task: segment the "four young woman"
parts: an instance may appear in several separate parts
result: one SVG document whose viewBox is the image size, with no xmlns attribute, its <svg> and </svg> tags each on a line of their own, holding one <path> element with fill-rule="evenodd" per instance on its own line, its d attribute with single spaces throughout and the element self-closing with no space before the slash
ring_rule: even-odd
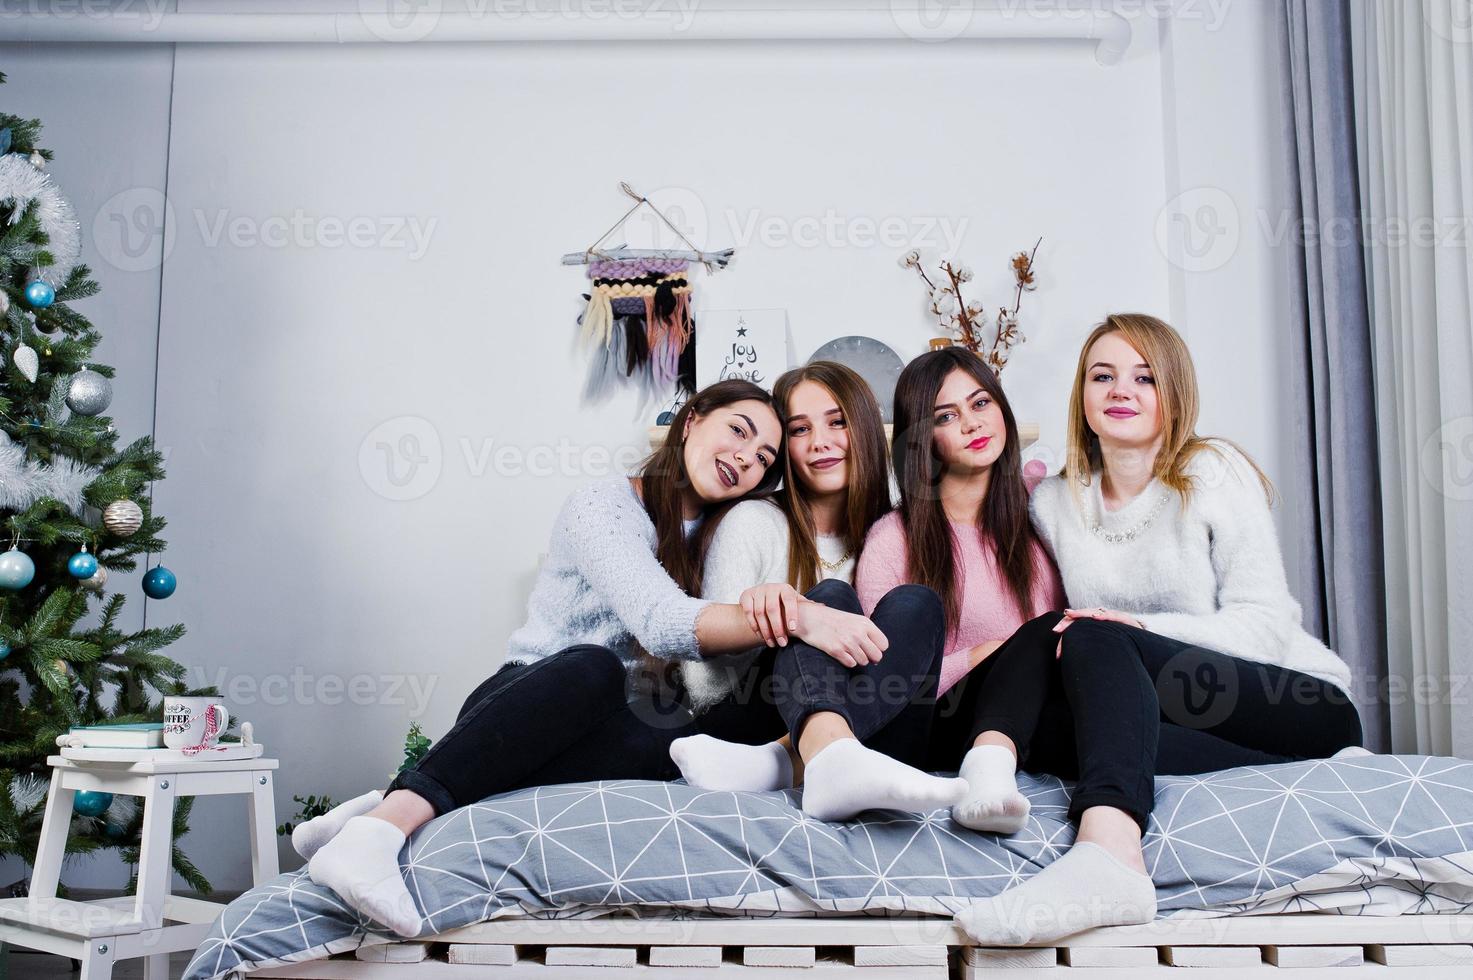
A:
<svg viewBox="0 0 1473 980">
<path fill-rule="evenodd" d="M 694 786 L 768 791 L 802 783 L 803 810 L 822 820 L 844 820 L 872 807 L 922 811 L 949 805 L 958 824 L 1005 835 L 1022 829 L 1029 809 L 1014 780 L 1018 766 L 1077 780 L 1070 815 L 1080 823 L 1076 847 L 1029 881 L 962 911 L 957 919 L 979 944 L 1043 943 L 1091 926 L 1149 921 L 1156 904 L 1139 845 L 1152 805 L 1154 776 L 1329 756 L 1361 741 L 1345 663 L 1301 629 L 1269 516 L 1267 478 L 1231 443 L 1197 437 L 1197 382 L 1184 342 L 1168 325 L 1145 315 L 1111 315 L 1093 332 L 1081 354 L 1071 400 L 1066 467 L 1029 494 L 1015 420 L 996 378 L 973 354 L 951 347 L 913 360 L 897 385 L 892 453 L 901 503 L 892 513 L 880 412 L 866 384 L 842 366 L 817 363 L 782 376 L 772 398 L 745 382 L 724 382 L 702 391 L 677 414 L 669 439 L 635 478 L 592 485 L 569 498 L 507 665 L 470 695 L 454 727 L 382 797 L 369 793 L 301 827 L 294 839 L 315 880 L 402 935 L 416 935 L 421 921 L 397 867 L 405 836 L 433 817 L 500 791 L 576 778 L 670 777 L 669 759 Z M 673 665 L 687 715 L 653 724 L 629 671 L 651 660 Z"/>
</svg>

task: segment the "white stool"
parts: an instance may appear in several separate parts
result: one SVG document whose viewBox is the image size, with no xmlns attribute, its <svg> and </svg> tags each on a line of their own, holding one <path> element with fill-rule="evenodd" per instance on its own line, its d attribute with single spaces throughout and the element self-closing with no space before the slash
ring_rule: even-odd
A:
<svg viewBox="0 0 1473 980">
<path fill-rule="evenodd" d="M 28 898 L 0 900 L 0 941 L 62 955 L 81 961 L 81 980 L 108 980 L 115 960 L 145 957 L 144 980 L 167 980 L 169 953 L 196 949 L 225 905 L 171 895 L 172 822 L 176 797 L 243 793 L 247 797 L 253 880 L 255 886 L 278 874 L 272 776 L 278 760 L 259 757 L 225 760 L 157 758 L 161 750 L 65 750 L 68 755 L 88 754 L 108 756 L 118 761 L 84 761 L 59 755 L 48 757 L 52 778 Z M 144 812 L 136 896 L 85 902 L 56 898 L 75 792 L 85 790 L 143 797 Z"/>
</svg>

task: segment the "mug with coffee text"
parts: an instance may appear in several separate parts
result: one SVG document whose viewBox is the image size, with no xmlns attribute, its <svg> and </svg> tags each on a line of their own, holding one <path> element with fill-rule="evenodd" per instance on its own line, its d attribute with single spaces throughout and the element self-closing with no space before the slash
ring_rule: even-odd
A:
<svg viewBox="0 0 1473 980">
<path fill-rule="evenodd" d="M 228 726 L 229 716 L 220 698 L 213 696 L 196 696 L 190 697 L 165 695 L 163 699 L 163 738 L 165 746 L 171 749 L 200 751 L 213 748 Z"/>
</svg>

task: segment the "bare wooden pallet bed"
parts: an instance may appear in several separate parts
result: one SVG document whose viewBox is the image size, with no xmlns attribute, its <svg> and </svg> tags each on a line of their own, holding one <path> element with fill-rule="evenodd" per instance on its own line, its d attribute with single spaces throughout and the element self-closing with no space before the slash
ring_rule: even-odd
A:
<svg viewBox="0 0 1473 980">
<path fill-rule="evenodd" d="M 1294 978 L 1414 975 L 1421 980 L 1473 979 L 1473 914 L 1358 917 L 1305 913 L 1249 917 L 1158 921 L 1147 926 L 1097 929 L 1071 937 L 1055 946 L 1006 950 L 974 948 L 948 918 L 674 919 L 623 916 L 578 920 L 502 920 L 480 923 L 412 942 L 367 946 L 335 958 L 251 972 L 248 976 L 289 980 L 440 980 L 470 976 L 534 980 L 593 978 L 611 980 L 633 975 L 710 976 L 743 972 L 770 978 L 818 977 L 845 972 L 870 980 L 897 978 L 1045 978 L 1087 969 L 1090 980 L 1122 980 L 1146 973 L 1189 968 L 1193 979 L 1264 976 L 1292 969 Z"/>
</svg>

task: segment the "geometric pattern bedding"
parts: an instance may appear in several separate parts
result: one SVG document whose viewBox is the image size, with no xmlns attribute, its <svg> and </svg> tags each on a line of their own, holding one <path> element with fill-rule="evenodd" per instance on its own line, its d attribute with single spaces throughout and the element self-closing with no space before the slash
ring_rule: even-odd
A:
<svg viewBox="0 0 1473 980">
<path fill-rule="evenodd" d="M 426 918 L 423 936 L 502 916 L 587 917 L 625 906 L 711 915 L 947 914 L 1031 876 L 1067 850 L 1075 830 L 1066 817 L 1070 786 L 1052 777 L 1021 776 L 1020 786 L 1033 803 L 1027 828 L 1010 838 L 977 833 L 953 824 L 945 808 L 925 815 L 875 810 L 847 823 L 822 823 L 803 816 L 797 792 L 739 793 L 702 791 L 680 782 L 606 781 L 531 788 L 497 796 L 433 820 L 411 837 L 401 858 L 406 882 Z M 1318 909 L 1348 914 L 1473 912 L 1473 762 L 1436 756 L 1370 756 L 1235 769 L 1199 776 L 1157 778 L 1157 806 L 1143 845 L 1162 915 L 1239 914 Z M 245 892 L 222 913 L 185 972 L 185 980 L 206 980 L 241 971 L 325 957 L 387 936 L 310 879 L 303 867 Z"/>
</svg>

